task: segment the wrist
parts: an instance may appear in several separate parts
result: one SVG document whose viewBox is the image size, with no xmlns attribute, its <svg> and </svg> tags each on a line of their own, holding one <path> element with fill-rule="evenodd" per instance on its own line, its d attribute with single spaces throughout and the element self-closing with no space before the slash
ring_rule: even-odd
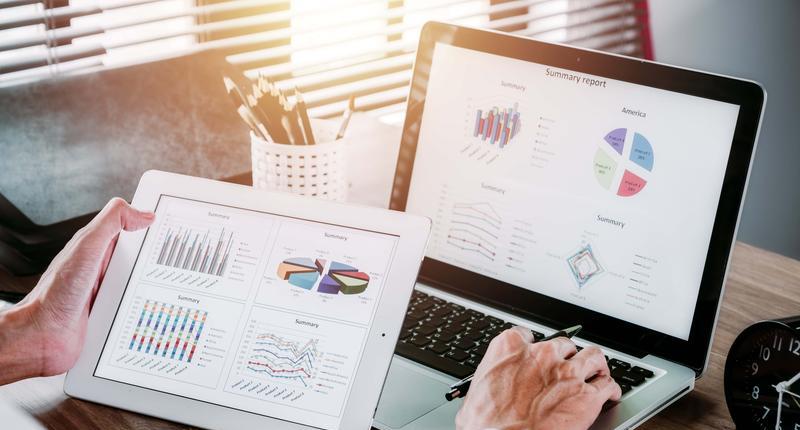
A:
<svg viewBox="0 0 800 430">
<path fill-rule="evenodd" d="M 42 353 L 42 346 L 40 341 L 41 333 L 38 333 L 35 326 L 34 313 L 35 302 L 19 304 L 12 308 L 0 313 L 0 385 L 32 377 L 42 376 L 44 359 Z"/>
</svg>

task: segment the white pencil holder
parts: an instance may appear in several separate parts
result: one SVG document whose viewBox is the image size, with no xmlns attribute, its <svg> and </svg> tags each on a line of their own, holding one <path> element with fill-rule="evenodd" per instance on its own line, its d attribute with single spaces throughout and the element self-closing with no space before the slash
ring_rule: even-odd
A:
<svg viewBox="0 0 800 430">
<path fill-rule="evenodd" d="M 348 182 L 346 166 L 346 138 L 335 140 L 339 125 L 337 121 L 321 120 L 312 120 L 312 127 L 316 141 L 316 145 L 293 145 L 278 143 L 270 143 L 251 132 L 251 149 L 253 184 L 255 188 L 284 192 L 338 201 L 343 201 L 347 198 Z"/>
</svg>

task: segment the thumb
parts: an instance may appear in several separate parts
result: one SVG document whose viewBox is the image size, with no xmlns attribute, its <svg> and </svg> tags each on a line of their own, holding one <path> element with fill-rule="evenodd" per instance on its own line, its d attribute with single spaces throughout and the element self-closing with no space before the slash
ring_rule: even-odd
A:
<svg viewBox="0 0 800 430">
<path fill-rule="evenodd" d="M 133 231 L 148 227 L 155 220 L 155 215 L 151 212 L 140 211 L 131 207 L 126 201 L 120 198 L 115 198 L 110 200 L 97 216 L 87 226 L 89 230 L 88 234 L 101 243 L 110 243 L 122 230 Z"/>
</svg>

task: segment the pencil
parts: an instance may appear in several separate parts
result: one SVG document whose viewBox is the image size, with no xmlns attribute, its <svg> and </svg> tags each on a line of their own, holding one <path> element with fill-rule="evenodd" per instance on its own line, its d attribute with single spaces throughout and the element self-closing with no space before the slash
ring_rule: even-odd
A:
<svg viewBox="0 0 800 430">
<path fill-rule="evenodd" d="M 315 145 L 316 143 L 305 103 L 302 95 L 296 87 L 294 88 L 296 99 L 295 106 L 302 128 L 305 139 L 305 143 L 308 145 Z"/>
<path fill-rule="evenodd" d="M 355 103 L 355 96 L 351 95 L 348 100 L 348 104 L 346 109 L 343 114 L 343 118 L 338 132 L 335 139 L 337 140 L 343 138 L 351 117 L 355 109 L 354 101 Z"/>
<path fill-rule="evenodd" d="M 260 136 L 266 141 L 270 143 L 274 143 L 273 139 L 269 135 L 264 128 L 263 125 L 259 124 L 255 118 L 252 115 L 251 111 L 244 105 L 240 105 L 237 110 L 237 112 L 245 123 L 250 127 L 253 132 Z"/>
<path fill-rule="evenodd" d="M 258 115 L 254 113 L 249 104 L 247 99 L 232 79 L 226 76 L 223 76 L 223 80 L 228 94 L 231 100 L 237 108 L 237 111 L 248 124 L 262 135 L 267 141 L 273 141 L 269 134 L 259 120 Z M 247 111 L 246 115 L 242 114 L 242 110 Z M 253 125 L 249 123 L 253 121 Z"/>
</svg>

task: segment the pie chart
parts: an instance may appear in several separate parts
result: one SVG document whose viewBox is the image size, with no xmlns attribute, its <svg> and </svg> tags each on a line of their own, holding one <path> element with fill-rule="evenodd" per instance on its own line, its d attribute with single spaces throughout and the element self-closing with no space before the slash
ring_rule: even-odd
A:
<svg viewBox="0 0 800 430">
<path fill-rule="evenodd" d="M 618 128 L 608 132 L 596 152 L 593 161 L 595 178 L 602 187 L 622 197 L 634 196 L 643 190 L 647 183 L 649 175 L 654 166 L 654 156 L 653 149 L 648 139 L 640 133 L 623 128 Z"/>
<path fill-rule="evenodd" d="M 322 278 L 317 291 L 321 293 L 330 294 L 340 294 L 350 295 L 363 293 L 369 285 L 369 275 L 360 271 L 356 268 L 345 264 L 333 261 L 326 275 Z"/>
<path fill-rule="evenodd" d="M 339 294 L 350 295 L 363 293 L 369 285 L 369 275 L 352 266 L 332 260 L 326 274 L 325 269 L 327 261 L 323 259 L 314 259 L 302 257 L 285 259 L 278 265 L 277 274 L 280 279 L 287 281 L 290 285 L 307 290 L 313 290 L 319 281 L 316 291 L 320 293 L 334 295 Z"/>
<path fill-rule="evenodd" d="M 287 281 L 292 285 L 307 290 L 311 290 L 316 283 L 323 271 L 326 261 L 321 259 L 313 260 L 309 258 L 289 258 L 280 263 L 277 269 L 277 275 L 282 279 Z"/>
</svg>

